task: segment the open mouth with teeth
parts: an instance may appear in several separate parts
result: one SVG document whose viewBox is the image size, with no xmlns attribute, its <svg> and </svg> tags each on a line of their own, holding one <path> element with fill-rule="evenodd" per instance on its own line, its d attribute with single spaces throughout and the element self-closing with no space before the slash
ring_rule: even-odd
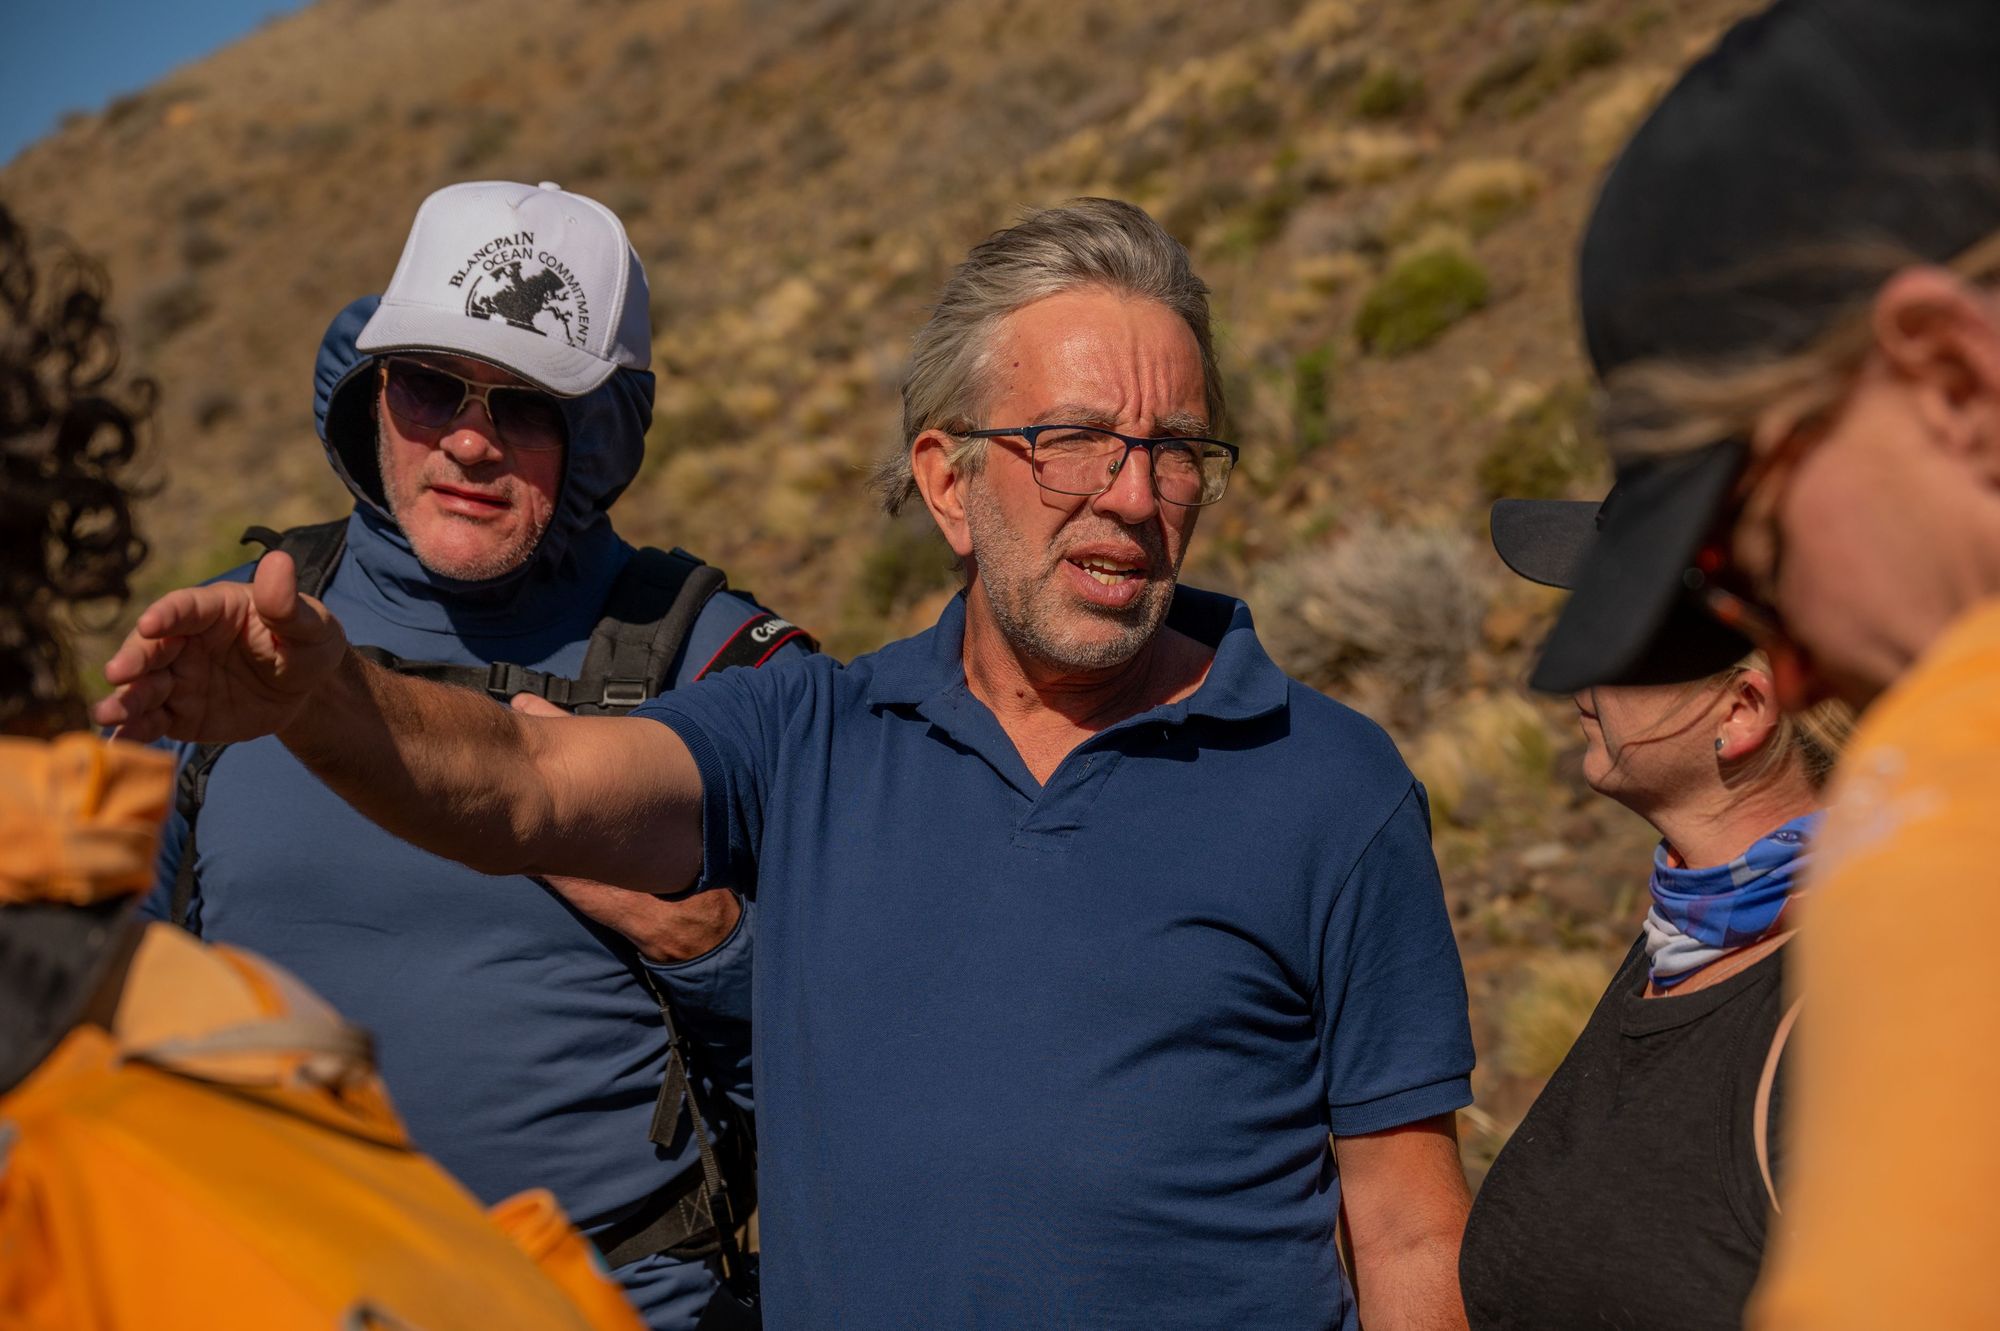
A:
<svg viewBox="0 0 2000 1331">
<path fill-rule="evenodd" d="M 1125 581 L 1142 577 L 1144 573 L 1140 569 L 1116 564 L 1098 559 L 1085 559 L 1076 561 L 1077 566 L 1096 581 L 1107 586 L 1116 586 Z"/>
</svg>

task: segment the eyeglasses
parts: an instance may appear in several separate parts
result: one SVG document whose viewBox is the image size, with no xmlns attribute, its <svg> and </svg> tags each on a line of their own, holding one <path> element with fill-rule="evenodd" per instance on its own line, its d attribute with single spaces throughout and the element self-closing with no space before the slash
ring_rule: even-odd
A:
<svg viewBox="0 0 2000 1331">
<path fill-rule="evenodd" d="M 1775 606 L 1777 581 L 1783 553 L 1782 530 L 1777 512 L 1791 474 L 1815 440 L 1813 422 L 1808 419 L 1745 468 L 1709 542 L 1700 547 L 1693 564 L 1683 572 L 1683 584 L 1711 617 L 1768 652 L 1789 640 L 1780 613 Z M 1742 561 L 1731 558 L 1737 528 L 1756 504 L 1753 540 L 1764 572 L 1753 580 L 1743 570 Z M 1765 502 L 1757 503 L 1760 490 L 1769 492 Z"/>
<path fill-rule="evenodd" d="M 484 408 L 499 439 L 509 447 L 525 451 L 556 449 L 566 444 L 567 429 L 559 398 L 540 389 L 481 383 L 425 363 L 390 356 L 383 361 L 384 403 L 400 421 L 427 430 L 441 430 L 458 417 L 468 399 L 477 399 Z"/>
<path fill-rule="evenodd" d="M 1754 646 L 1768 651 L 1787 640 L 1779 614 L 1765 599 L 1754 594 L 1743 594 L 1721 584 L 1728 566 L 1719 546 L 1708 545 L 1698 552 L 1695 563 L 1683 573 L 1683 583 L 1709 617 L 1740 634 Z"/>
<path fill-rule="evenodd" d="M 956 432 L 963 438 L 1019 438 L 1027 443 L 1032 473 L 1040 488 L 1065 495 L 1093 496 L 1108 492 L 1135 448 L 1150 455 L 1152 492 L 1162 502 L 1187 507 L 1210 505 L 1221 498 L 1239 454 L 1237 446 L 1219 440 L 1181 437 L 1151 438 L 1128 436 L 1094 427 L 1064 424 L 1041 425 Z"/>
</svg>

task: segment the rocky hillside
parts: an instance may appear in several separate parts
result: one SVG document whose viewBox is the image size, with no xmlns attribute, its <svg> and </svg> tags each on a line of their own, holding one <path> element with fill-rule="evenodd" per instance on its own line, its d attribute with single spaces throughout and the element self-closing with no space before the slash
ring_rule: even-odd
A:
<svg viewBox="0 0 2000 1331">
<path fill-rule="evenodd" d="M 1595 181 L 1621 137 L 1678 69 L 1749 5 L 1737 0 L 693 0 L 551 6 L 520 0 L 324 0 L 34 145 L 0 173 L 0 193 L 33 224 L 59 228 L 107 260 L 134 363 L 161 382 L 153 587 L 234 563 L 242 526 L 316 519 L 344 506 L 310 431 L 310 364 L 320 329 L 344 300 L 385 283 L 417 201 L 432 187 L 463 178 L 552 179 L 605 200 L 624 217 L 651 275 L 661 396 L 646 471 L 619 508 L 627 535 L 695 548 L 849 654 L 927 622 L 951 577 L 941 544 L 870 509 L 861 476 L 895 435 L 897 372 L 928 295 L 968 245 L 1027 205 L 1098 192 L 1141 202 L 1189 244 L 1213 287 L 1244 470 L 1228 501 L 1205 517 L 1189 578 L 1248 594 L 1288 667 L 1390 724 L 1434 794 L 1440 855 L 1466 950 L 1483 1058 L 1471 1154 L 1488 1159 L 1558 1055 L 1636 924 L 1648 835 L 1634 820 L 1580 789 L 1568 708 L 1524 699 L 1517 686 L 1551 600 L 1504 577 L 1485 543 L 1484 508 L 1495 494 L 1595 495 L 1603 486 L 1571 311 L 1570 256 Z"/>
</svg>

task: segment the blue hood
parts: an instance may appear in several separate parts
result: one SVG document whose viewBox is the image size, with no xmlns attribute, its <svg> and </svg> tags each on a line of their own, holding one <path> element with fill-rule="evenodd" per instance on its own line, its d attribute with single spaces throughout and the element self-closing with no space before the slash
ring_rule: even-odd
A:
<svg viewBox="0 0 2000 1331">
<path fill-rule="evenodd" d="M 654 377 L 650 372 L 619 368 L 604 385 L 582 397 L 561 399 L 569 440 L 556 512 L 533 557 L 520 569 L 486 582 L 469 584 L 431 574 L 428 578 L 441 590 L 462 592 L 508 585 L 532 573 L 555 573 L 585 548 L 601 548 L 609 534 L 608 509 L 638 473 L 652 412 Z M 315 367 L 314 385 L 316 426 L 332 467 L 358 501 L 373 528 L 395 532 L 380 483 L 370 368 L 373 358 L 357 349 L 355 341 L 379 303 L 379 296 L 366 296 L 351 303 L 334 318 L 322 339 Z"/>
</svg>

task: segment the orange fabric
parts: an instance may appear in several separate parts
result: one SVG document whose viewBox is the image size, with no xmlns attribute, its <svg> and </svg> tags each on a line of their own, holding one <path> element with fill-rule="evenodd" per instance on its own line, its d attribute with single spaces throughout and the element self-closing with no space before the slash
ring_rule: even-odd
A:
<svg viewBox="0 0 2000 1331">
<path fill-rule="evenodd" d="M 436 1331 L 641 1331 L 637 1316 L 599 1275 L 585 1308 L 565 1292 L 578 1284 L 573 1263 L 545 1275 L 439 1168 L 409 1148 L 330 1130 L 317 1121 L 144 1064 L 121 1062 L 113 1040 L 99 1028 L 80 1027 L 32 1077 L 0 1104 L 0 1119 L 14 1136 L 0 1183 L 0 1325 L 11 1331 L 324 1331 L 367 1309 L 387 1324 Z"/>
<path fill-rule="evenodd" d="M 148 890 L 154 881 L 154 855 L 160 825 L 171 798 L 173 759 L 165 753 L 126 743 L 105 743 L 87 734 L 70 734 L 49 742 L 0 736 L 0 904 L 50 900 L 80 905 Z"/>
<path fill-rule="evenodd" d="M 606 1278 L 604 1266 L 596 1249 L 571 1223 L 551 1192 L 537 1188 L 503 1200 L 488 1212 L 495 1225 L 553 1281 L 576 1307 L 585 1313 L 593 1327 L 625 1326 L 625 1320 L 637 1318 L 618 1287 Z"/>
<path fill-rule="evenodd" d="M 0 1331 L 294 1331 L 407 1326 L 433 1331 L 643 1331 L 642 1323 L 547 1193 L 510 1200 L 493 1218 L 437 1166 L 412 1149 L 372 1067 L 366 1040 L 291 975 L 248 954 L 205 946 L 178 930 L 154 924 L 142 935 L 110 1030 L 82 1025 L 0 1103 Z M 62 900 L 102 900 L 143 864 L 146 880 L 173 767 L 82 736 L 47 745 L 0 744 L 0 870 L 14 883 L 63 882 Z M 23 830 L 33 845 L 5 840 Z"/>
<path fill-rule="evenodd" d="M 1798 1030 L 1781 1222 L 1748 1323 L 1758 1331 L 2000 1327 L 2000 1281 L 1993 1272 L 2000 1241 L 2000 1144 L 1990 1121 L 2000 1098 L 2000 995 L 1993 962 L 2000 918 L 2000 601 L 1964 617 L 1869 711 L 1842 761 L 1815 853 L 1812 926 L 1799 935 L 1796 976 L 1808 1013 Z"/>
</svg>

